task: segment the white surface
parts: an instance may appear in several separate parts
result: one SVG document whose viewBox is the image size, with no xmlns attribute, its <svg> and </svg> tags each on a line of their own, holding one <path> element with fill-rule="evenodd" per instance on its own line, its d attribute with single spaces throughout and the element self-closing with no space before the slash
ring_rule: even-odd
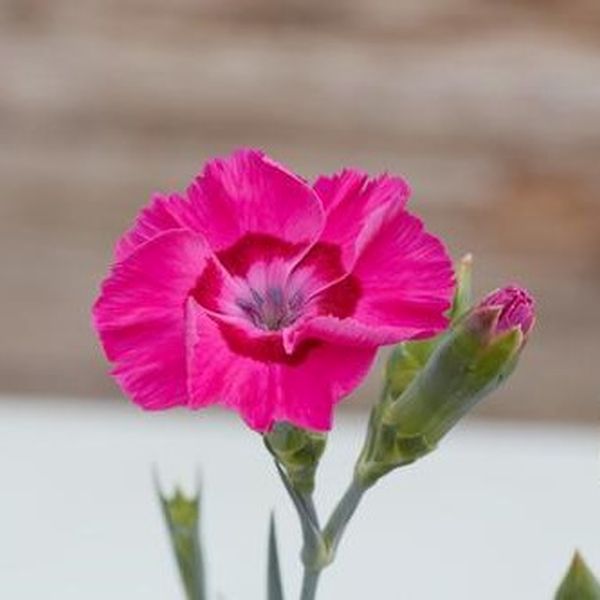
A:
<svg viewBox="0 0 600 600">
<path fill-rule="evenodd" d="M 300 569 L 297 559 L 299 536 L 296 520 L 260 440 L 229 415 L 175 412 L 147 415 L 126 404 L 78 402 L 62 403 L 1 398 L 0 405 L 0 597 L 15 600 L 44 598 L 66 600 L 177 600 L 182 597 L 151 483 L 150 466 L 156 461 L 164 481 L 191 480 L 195 466 L 200 466 L 205 489 L 203 521 L 212 597 L 230 600 L 263 600 L 268 512 L 275 505 L 288 598 L 297 599 Z M 550 599 L 575 547 L 580 548 L 590 564 L 600 570 L 600 520 L 599 437 L 595 429 L 487 425 L 471 422 L 454 431 L 438 451 L 415 466 L 389 476 L 367 495 L 343 542 L 336 563 L 324 574 L 319 600 L 362 599 L 436 600 L 441 599 L 531 600 Z M 347 483 L 364 426 L 360 419 L 339 418 L 321 470 L 318 504 L 328 510 Z"/>
</svg>

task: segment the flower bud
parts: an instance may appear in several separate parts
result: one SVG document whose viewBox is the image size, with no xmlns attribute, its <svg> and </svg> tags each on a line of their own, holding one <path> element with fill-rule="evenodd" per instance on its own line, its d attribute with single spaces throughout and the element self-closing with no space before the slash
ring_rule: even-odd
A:
<svg viewBox="0 0 600 600">
<path fill-rule="evenodd" d="M 270 452 L 285 470 L 290 482 L 294 489 L 302 494 L 310 494 L 314 491 L 316 469 L 325 448 L 327 438 L 326 434 L 311 431 L 300 428 L 286 422 L 280 422 L 275 424 L 271 431 L 264 436 L 265 443 Z"/>
<path fill-rule="evenodd" d="M 494 291 L 484 298 L 480 305 L 481 309 L 488 307 L 497 307 L 500 311 L 496 327 L 496 333 L 498 334 L 516 327 L 520 328 L 523 334 L 526 339 L 535 322 L 535 303 L 533 298 L 526 290 L 515 285 L 510 285 Z"/>
<path fill-rule="evenodd" d="M 419 371 L 399 397 L 384 404 L 373 416 L 368 442 L 357 466 L 357 475 L 367 486 L 375 482 L 381 475 L 398 466 L 410 463 L 433 450 L 441 438 L 480 400 L 499 386 L 512 373 L 535 321 L 534 300 L 526 291 L 515 286 L 509 286 L 492 293 L 456 323 L 435 349 L 424 368 Z"/>
</svg>

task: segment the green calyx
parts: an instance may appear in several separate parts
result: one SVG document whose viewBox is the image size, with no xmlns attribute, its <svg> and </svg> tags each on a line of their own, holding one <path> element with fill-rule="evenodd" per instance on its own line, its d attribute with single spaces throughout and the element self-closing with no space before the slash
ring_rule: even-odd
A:
<svg viewBox="0 0 600 600">
<path fill-rule="evenodd" d="M 295 490 L 302 494 L 308 495 L 312 494 L 315 484 L 315 476 L 319 461 L 325 449 L 327 438 L 326 434 L 306 430 L 285 422 L 278 422 L 269 433 L 264 436 L 264 442 L 273 456 L 284 469 L 291 484 Z"/>
<path fill-rule="evenodd" d="M 488 309 L 460 322 L 439 345 L 431 356 L 427 364 L 412 381 L 403 394 L 387 406 L 382 417 L 383 423 L 394 428 L 399 436 L 410 439 L 417 437 L 425 438 L 424 447 L 435 447 L 439 441 L 456 423 L 459 419 L 484 397 L 497 388 L 514 369 L 523 341 L 521 330 L 517 327 L 498 336 L 492 334 L 497 316 L 495 309 Z"/>
<path fill-rule="evenodd" d="M 363 488 L 368 488 L 375 484 L 380 478 L 395 469 L 410 464 L 426 454 L 434 450 L 436 446 L 431 446 L 423 435 L 405 436 L 399 433 L 395 428 L 382 423 L 374 430 L 371 444 L 365 446 L 355 468 L 355 479 Z"/>
<path fill-rule="evenodd" d="M 410 384 L 413 380 L 424 367 L 435 349 L 439 341 L 438 337 L 433 339 L 412 341 L 402 343 L 395 347 L 390 356 L 387 362 L 385 375 L 389 393 L 392 398 L 398 398 Z"/>
<path fill-rule="evenodd" d="M 474 309 L 462 318 L 440 339 L 422 367 L 407 373 L 404 387 L 388 373 L 387 386 L 381 401 L 373 409 L 366 443 L 356 468 L 356 478 L 367 487 L 391 470 L 411 463 L 435 449 L 442 438 L 472 407 L 501 384 L 515 368 L 523 342 L 522 331 L 517 327 L 499 335 L 495 333 L 498 316 L 497 308 Z M 406 348 L 397 349 L 390 360 L 390 365 L 395 369 L 400 356 L 406 366 Z M 399 395 L 398 388 L 403 388 Z"/>
</svg>

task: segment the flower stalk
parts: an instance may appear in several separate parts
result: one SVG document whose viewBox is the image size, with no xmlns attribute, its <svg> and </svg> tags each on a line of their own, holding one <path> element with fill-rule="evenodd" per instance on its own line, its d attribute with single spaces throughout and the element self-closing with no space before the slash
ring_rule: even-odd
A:
<svg viewBox="0 0 600 600">
<path fill-rule="evenodd" d="M 363 485 L 358 479 L 354 478 L 350 485 L 334 510 L 324 529 L 323 535 L 329 552 L 330 562 L 334 560 L 339 544 L 350 520 L 354 514 L 364 494 L 368 488 Z"/>
<path fill-rule="evenodd" d="M 367 488 L 360 484 L 361 483 L 354 479 L 332 513 L 326 525 L 321 532 L 321 544 L 318 549 L 321 551 L 312 556 L 310 546 L 305 546 L 303 553 L 304 573 L 300 600 L 314 600 L 318 584 L 322 571 L 334 561 L 337 549 L 348 524 L 355 512 Z"/>
<path fill-rule="evenodd" d="M 321 573 L 334 560 L 336 551 L 343 534 L 366 489 L 358 480 L 354 479 L 346 492 L 334 510 L 325 527 L 321 528 L 313 500 L 314 478 L 319 459 L 325 446 L 325 436 L 302 430 L 287 424 L 279 424 L 264 438 L 265 444 L 273 456 L 278 473 L 293 503 L 299 518 L 303 540 L 301 555 L 304 571 L 300 600 L 313 600 L 316 596 L 316 592 Z"/>
</svg>

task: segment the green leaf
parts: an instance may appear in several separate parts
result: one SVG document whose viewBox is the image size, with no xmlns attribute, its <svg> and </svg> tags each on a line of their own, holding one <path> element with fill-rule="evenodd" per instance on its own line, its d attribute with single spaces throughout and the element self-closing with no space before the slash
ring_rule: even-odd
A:
<svg viewBox="0 0 600 600">
<path fill-rule="evenodd" d="M 555 596 L 555 600 L 600 600 L 600 584 L 583 560 L 580 554 L 576 551 L 568 571 L 561 584 Z"/>
<path fill-rule="evenodd" d="M 200 496 L 199 492 L 188 498 L 178 487 L 171 497 L 166 496 L 161 490 L 157 480 L 156 488 L 163 512 L 171 543 L 185 591 L 187 600 L 207 600 L 206 581 L 200 535 L 199 523 L 200 515 Z"/>
<path fill-rule="evenodd" d="M 267 600 L 284 600 L 283 589 L 281 577 L 276 536 L 276 528 L 273 514 L 271 514 L 269 531 L 268 554 L 267 587 Z"/>
</svg>

